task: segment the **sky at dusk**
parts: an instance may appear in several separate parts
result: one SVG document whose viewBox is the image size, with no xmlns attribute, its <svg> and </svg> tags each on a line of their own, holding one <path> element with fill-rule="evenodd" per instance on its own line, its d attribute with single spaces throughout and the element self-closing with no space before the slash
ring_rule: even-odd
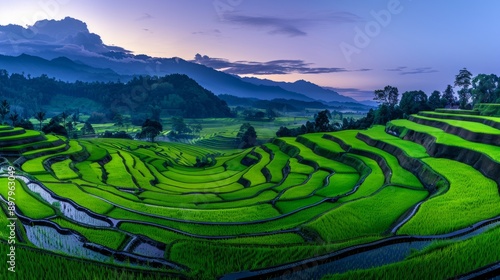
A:
<svg viewBox="0 0 500 280">
<path fill-rule="evenodd" d="M 15 24 L 27 26 L 40 19 L 60 19 L 69 16 L 86 22 L 90 31 L 100 35 L 105 44 L 119 46 L 138 54 L 145 54 L 156 57 L 180 57 L 187 60 L 195 60 L 215 68 L 244 76 L 254 76 L 280 81 L 308 80 L 322 86 L 335 88 L 341 93 L 359 100 L 372 99 L 374 90 L 389 85 L 398 87 L 401 93 L 408 90 L 424 90 L 428 95 L 434 90 L 444 90 L 461 68 L 465 67 L 473 73 L 500 74 L 500 30 L 497 19 L 500 8 L 500 1 L 494 0 L 473 1 L 387 0 L 360 1 L 346 0 L 177 0 L 106 1 L 89 0 L 1 0 L 0 25 Z"/>
</svg>

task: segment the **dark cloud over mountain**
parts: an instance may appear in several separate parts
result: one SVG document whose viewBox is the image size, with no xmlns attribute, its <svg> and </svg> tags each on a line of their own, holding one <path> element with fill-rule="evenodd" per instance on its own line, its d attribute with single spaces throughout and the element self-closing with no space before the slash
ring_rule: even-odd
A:
<svg viewBox="0 0 500 280">
<path fill-rule="evenodd" d="M 265 62 L 245 61 L 241 61 L 231 62 L 225 59 L 219 58 L 212 58 L 205 55 L 197 54 L 193 62 L 199 63 L 209 67 L 229 73 L 238 75 L 243 74 L 268 75 L 277 74 L 288 74 L 292 73 L 309 74 L 332 73 L 341 72 L 345 72 L 349 70 L 343 68 L 313 67 L 313 63 L 307 63 L 302 60 L 277 60 Z"/>
<path fill-rule="evenodd" d="M 78 54 L 84 56 L 99 56 L 106 53 L 113 52 L 117 52 L 128 54 L 131 52 L 119 47 L 105 45 L 102 41 L 99 35 L 89 32 L 86 23 L 69 17 L 59 20 L 42 20 L 37 22 L 33 25 L 25 28 L 21 26 L 15 25 L 0 26 L 0 53 L 10 55 L 18 55 L 25 53 L 35 54 L 51 58 L 50 53 L 58 52 L 63 54 L 68 53 Z"/>
</svg>

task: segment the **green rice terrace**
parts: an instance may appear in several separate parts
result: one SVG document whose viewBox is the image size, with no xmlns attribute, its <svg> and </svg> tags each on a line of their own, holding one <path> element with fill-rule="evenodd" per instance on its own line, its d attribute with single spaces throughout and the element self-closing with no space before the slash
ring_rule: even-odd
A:
<svg viewBox="0 0 500 280">
<path fill-rule="evenodd" d="M 244 150 L 218 150 L 217 139 L 204 146 L 202 141 L 196 145 L 103 138 L 75 140 L 7 126 L 0 126 L 0 153 L 2 157 L 0 178 L 2 255 L 9 254 L 11 241 L 15 239 L 18 279 L 37 273 L 58 275 L 72 271 L 72 279 L 339 279 L 434 279 L 487 277 L 498 274 L 500 263 L 500 118 L 444 110 L 437 112 L 422 112 L 404 120 L 397 120 L 365 130 L 349 130 L 274 139 L 262 145 Z M 194 167 L 196 160 L 209 154 L 217 156 L 210 167 Z M 17 217 L 14 236 L 7 231 L 13 217 Z M 8 279 L 9 271 L 0 269 L 0 279 Z M 85 270 L 75 268 L 85 264 Z"/>
</svg>

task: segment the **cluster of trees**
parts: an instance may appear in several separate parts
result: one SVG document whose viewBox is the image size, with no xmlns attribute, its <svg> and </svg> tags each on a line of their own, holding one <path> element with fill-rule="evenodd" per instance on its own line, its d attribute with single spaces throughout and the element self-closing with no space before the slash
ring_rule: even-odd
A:
<svg viewBox="0 0 500 280">
<path fill-rule="evenodd" d="M 93 135 L 96 133 L 92 125 L 89 121 L 85 121 L 81 129 L 77 131 L 77 126 L 80 122 L 79 116 L 80 114 L 78 110 L 71 114 L 67 110 L 50 118 L 49 122 L 44 125 L 43 123 L 47 118 L 47 113 L 44 111 L 38 111 L 33 114 L 33 118 L 39 121 L 36 129 L 50 135 L 51 133 L 75 139 L 80 135 Z M 35 125 L 27 118 L 21 118 L 19 113 L 16 111 L 11 111 L 11 106 L 7 100 L 2 100 L 0 103 L 0 113 L 1 123 L 13 126 L 14 127 L 21 127 L 27 129 L 35 129 Z M 120 138 L 133 139 L 130 135 L 123 131 L 117 132 L 111 132 L 107 131 L 100 137 L 109 138 Z M 6 118 L 11 121 L 9 123 L 5 122 Z"/>
<path fill-rule="evenodd" d="M 366 128 L 374 124 L 384 124 L 391 120 L 401 118 L 405 118 L 420 111 L 431 110 L 438 108 L 449 108 L 472 109 L 476 103 L 493 103 L 500 102 L 500 78 L 493 74 L 488 75 L 480 74 L 475 77 L 466 68 L 462 68 L 455 77 L 454 86 L 448 84 L 443 92 L 435 90 L 428 97 L 422 90 L 414 91 L 406 91 L 399 99 L 399 93 L 397 87 L 387 86 L 384 89 L 376 90 L 374 99 L 380 103 L 379 107 L 375 110 L 370 110 L 366 117 L 342 126 L 343 129 L 361 129 Z M 459 87 L 456 94 L 453 87 Z"/>
<path fill-rule="evenodd" d="M 452 85 L 448 85 L 442 96 L 446 101 L 446 105 L 457 107 L 461 109 L 472 109 L 477 103 L 500 103 L 500 77 L 494 74 L 480 74 L 474 77 L 472 73 L 463 67 L 455 77 L 454 86 L 459 88 L 455 94 Z"/>
<path fill-rule="evenodd" d="M 433 110 L 446 107 L 451 108 L 472 109 L 475 104 L 480 103 L 500 103 L 500 77 L 493 74 L 488 75 L 484 74 L 480 74 L 475 77 L 466 68 L 462 68 L 455 77 L 454 86 L 449 84 L 442 93 L 436 90 L 432 92 L 429 96 L 421 90 L 409 91 L 404 92 L 401 97 L 398 88 L 389 85 L 383 88 L 374 91 L 374 100 L 380 103 L 377 109 L 370 109 L 365 117 L 355 120 L 351 118 L 342 118 L 342 123 L 337 122 L 331 123 L 332 114 L 328 110 L 322 111 L 315 116 L 315 122 L 308 122 L 304 125 L 298 128 L 290 129 L 286 127 L 280 127 L 276 134 L 278 137 L 291 136 L 295 136 L 308 133 L 343 130 L 344 129 L 364 129 L 376 124 L 385 124 L 389 121 L 395 119 L 405 118 L 420 111 Z M 459 89 L 455 94 L 454 87 L 458 87 Z"/>
<path fill-rule="evenodd" d="M 240 143 L 239 143 L 238 147 L 243 149 L 255 146 L 257 143 L 257 134 L 254 127 L 249 123 L 243 123 L 245 124 L 241 125 L 239 131 L 237 135 L 237 139 L 238 139 Z"/>
<path fill-rule="evenodd" d="M 189 125 L 185 123 L 184 119 L 181 117 L 173 117 L 172 119 L 172 123 L 171 132 L 169 133 L 169 137 L 184 137 L 188 135 L 189 134 L 200 134 L 203 128 L 203 126 L 198 122 L 193 123 Z"/>
<path fill-rule="evenodd" d="M 159 135 L 160 135 L 163 130 L 163 126 L 162 125 L 159 121 L 147 119 L 143 124 L 141 128 L 141 132 L 139 132 L 136 136 L 136 138 L 141 139 L 147 139 L 152 142 L 154 142 L 154 139 Z"/>
<path fill-rule="evenodd" d="M 476 103 L 493 103 L 500 102 L 500 78 L 494 74 L 480 74 L 475 77 L 466 68 L 462 68 L 455 77 L 454 86 L 449 83 L 443 93 L 436 90 L 428 96 L 421 90 L 415 91 L 408 91 L 403 94 L 400 100 L 397 87 L 388 86 L 380 90 L 376 90 L 374 99 L 380 103 L 378 109 L 368 113 L 367 117 L 359 121 L 367 125 L 372 120 L 372 124 L 384 124 L 388 121 L 399 118 L 405 118 L 420 111 L 429 110 L 433 110 L 437 108 L 449 108 L 472 109 Z M 454 91 L 454 87 L 459 88 L 457 92 Z"/>
<path fill-rule="evenodd" d="M 2 102 L 0 102 L 0 116 L 1 120 L 0 124 L 9 124 L 6 122 L 6 118 L 10 121 L 10 125 L 14 126 L 15 127 L 22 127 L 26 129 L 33 129 L 34 127 L 32 123 L 26 118 L 24 118 L 16 111 L 11 111 L 11 105 L 6 101 L 8 100 L 2 100 Z"/>
<path fill-rule="evenodd" d="M 116 113 L 131 115 L 153 114 L 152 119 L 159 118 L 160 114 L 189 118 L 222 117 L 233 117 L 232 113 L 226 102 L 219 99 L 216 95 L 202 87 L 192 79 L 185 75 L 175 74 L 160 77 L 142 76 L 134 78 L 127 83 L 117 82 L 84 82 L 78 81 L 70 83 L 50 78 L 46 75 L 38 77 L 25 76 L 21 74 L 10 74 L 4 70 L 0 70 L 0 92 L 3 97 L 23 109 L 19 113 L 22 118 L 26 119 L 32 116 L 44 106 L 49 105 L 53 97 L 57 95 L 63 95 L 75 98 L 85 98 L 106 109 L 95 116 L 95 120 L 90 119 L 92 123 L 112 121 Z M 82 112 L 90 114 L 94 111 L 95 105 L 90 108 L 79 108 Z M 146 118 L 142 118 L 139 123 L 144 122 Z"/>
<path fill-rule="evenodd" d="M 78 134 L 82 135 L 93 135 L 96 133 L 92 125 L 88 120 L 84 122 L 83 126 L 78 132 L 76 127 L 79 122 L 79 112 L 77 111 L 72 114 L 65 111 L 53 117 L 44 126 L 43 123 L 46 119 L 46 112 L 42 111 L 38 111 L 33 116 L 39 123 L 38 129 L 46 134 L 52 133 L 72 138 L 78 138 Z M 11 106 L 7 100 L 0 101 L 0 123 L 10 125 L 14 127 L 22 127 L 26 129 L 35 129 L 34 125 L 28 119 L 24 119 L 15 111 L 11 112 Z M 163 127 L 160 121 L 148 118 L 142 123 L 140 132 L 134 136 L 139 139 L 147 139 L 153 143 L 155 139 L 163 131 Z M 188 126 L 182 117 L 172 117 L 172 127 L 173 135 L 176 136 L 191 133 L 200 133 L 202 129 L 201 123 L 196 122 Z M 106 131 L 99 137 L 108 138 L 116 138 L 133 139 L 132 136 L 124 131 L 112 132 Z M 116 126 L 123 126 L 124 118 L 122 114 L 117 114 L 114 120 Z M 6 123 L 6 119 L 10 120 L 10 123 Z"/>
<path fill-rule="evenodd" d="M 276 134 L 279 137 L 293 137 L 304 134 L 308 133 L 323 132 L 327 132 L 336 131 L 341 129 L 341 124 L 337 123 L 330 123 L 330 119 L 332 118 L 332 113 L 328 110 L 324 110 L 315 114 L 315 121 L 313 122 L 307 121 L 306 124 L 301 126 L 297 128 L 290 129 L 285 126 L 280 127 Z"/>
<path fill-rule="evenodd" d="M 279 114 L 276 110 L 271 108 L 267 108 L 265 112 L 264 111 L 249 109 L 245 109 L 242 113 L 246 121 L 247 120 L 262 121 L 266 119 L 270 121 L 274 120 L 275 118 L 279 116 Z"/>
<path fill-rule="evenodd" d="M 70 114 L 67 112 L 63 112 L 51 118 L 48 124 L 43 125 L 43 121 L 46 120 L 46 112 L 42 111 L 38 111 L 33 114 L 33 116 L 39 123 L 38 129 L 46 134 L 53 133 L 68 137 L 72 137 L 76 138 L 76 126 L 79 121 L 79 113 Z M 7 124 L 16 127 L 21 127 L 27 129 L 35 129 L 35 126 L 30 122 L 29 117 L 23 117 L 15 110 L 11 110 L 11 104 L 6 100 L 2 100 L 0 103 L 0 114 L 1 124 Z M 9 123 L 6 122 L 6 117 L 11 122 Z"/>
</svg>

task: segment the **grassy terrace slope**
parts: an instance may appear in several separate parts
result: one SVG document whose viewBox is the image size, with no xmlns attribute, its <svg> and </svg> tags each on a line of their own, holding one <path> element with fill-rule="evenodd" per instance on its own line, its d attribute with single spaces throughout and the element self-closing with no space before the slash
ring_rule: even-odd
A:
<svg viewBox="0 0 500 280">
<path fill-rule="evenodd" d="M 17 177 L 18 214 L 30 219 L 19 233 L 25 235 L 25 245 L 33 247 L 36 242 L 28 238 L 29 225 L 66 229 L 80 237 L 109 251 L 124 252 L 135 258 L 143 257 L 152 262 L 159 261 L 172 263 L 174 267 L 160 269 L 192 279 L 212 279 L 234 272 L 251 269 L 262 269 L 329 253 L 354 245 L 363 244 L 395 235 L 423 235 L 446 234 L 500 215 L 500 199 L 497 183 L 488 171 L 476 164 L 468 164 L 467 158 L 476 153 L 500 163 L 500 149 L 494 145 L 464 139 L 460 131 L 467 130 L 470 138 L 482 132 L 497 136 L 496 120 L 488 117 L 430 112 L 426 112 L 409 120 L 396 120 L 385 126 L 375 126 L 367 130 L 309 134 L 294 138 L 278 138 L 264 145 L 244 150 L 227 150 L 208 141 L 199 141 L 196 146 L 176 143 L 159 143 L 114 139 L 70 140 L 5 126 L 0 127 L 0 153 L 17 162 Z M 454 267 L 438 274 L 452 277 L 498 260 L 495 254 L 481 255 L 484 249 L 471 249 L 499 237 L 497 228 L 463 242 L 450 242 L 441 250 L 426 249 L 404 261 L 387 266 L 344 274 L 338 277 L 384 278 L 386 274 L 398 279 L 408 269 L 426 270 L 419 264 L 439 259 L 439 263 L 452 262 Z M 482 261 L 459 268 L 461 262 L 451 254 L 456 249 Z M 435 143 L 459 149 L 457 158 L 434 147 Z M 212 157 L 216 160 L 206 167 L 195 167 L 196 159 Z M 1 223 L 6 224 L 6 204 L 2 203 Z M 0 182 L 2 187 L 8 184 L 7 174 L 4 170 Z M 7 188 L 1 187 L 0 196 L 5 200 L 9 194 Z M 455 129 L 437 128 L 442 123 Z M 438 263 L 429 269 L 438 270 Z"/>
</svg>

